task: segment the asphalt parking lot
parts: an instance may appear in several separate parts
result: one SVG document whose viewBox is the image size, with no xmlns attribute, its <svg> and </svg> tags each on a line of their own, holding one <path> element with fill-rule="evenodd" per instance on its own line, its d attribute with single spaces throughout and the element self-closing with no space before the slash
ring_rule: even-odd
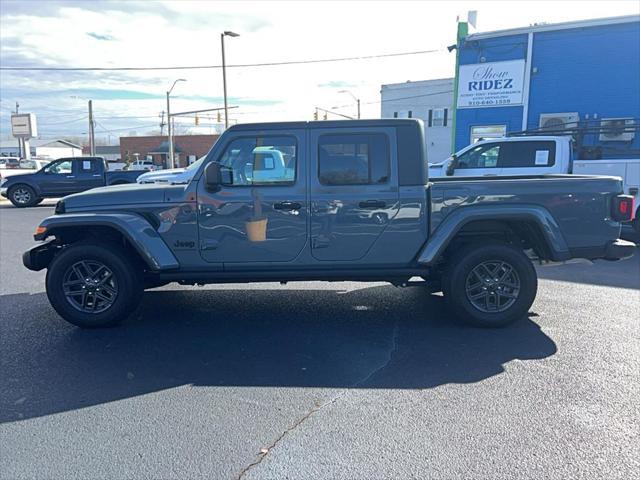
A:
<svg viewBox="0 0 640 480">
<path fill-rule="evenodd" d="M 636 478 L 640 469 L 640 256 L 620 262 L 541 267 L 538 297 L 528 317 L 503 330 L 480 330 L 453 323 L 443 308 L 443 298 L 418 288 L 399 289 L 385 284 L 331 283 L 263 284 L 196 287 L 167 286 L 147 293 L 135 317 L 118 329 L 80 331 L 61 320 L 49 305 L 43 288 L 44 272 L 30 272 L 22 267 L 20 253 L 32 244 L 31 234 L 40 219 L 52 213 L 51 201 L 26 211 L 0 203 L 0 478 L 28 478 L 445 478 Z"/>
</svg>

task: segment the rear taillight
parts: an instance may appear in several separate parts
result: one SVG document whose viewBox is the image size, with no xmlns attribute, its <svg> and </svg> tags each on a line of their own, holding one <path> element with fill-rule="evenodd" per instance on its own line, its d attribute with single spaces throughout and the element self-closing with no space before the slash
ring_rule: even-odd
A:
<svg viewBox="0 0 640 480">
<path fill-rule="evenodd" d="M 612 216 L 615 220 L 624 222 L 633 220 L 634 216 L 634 197 L 627 195 L 618 195 L 613 198 L 612 209 Z"/>
</svg>

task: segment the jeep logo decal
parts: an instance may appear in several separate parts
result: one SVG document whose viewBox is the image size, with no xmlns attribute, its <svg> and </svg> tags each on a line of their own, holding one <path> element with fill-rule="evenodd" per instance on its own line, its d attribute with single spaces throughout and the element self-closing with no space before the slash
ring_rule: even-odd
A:
<svg viewBox="0 0 640 480">
<path fill-rule="evenodd" d="M 173 246 L 176 248 L 191 249 L 195 248 L 195 242 L 193 241 L 188 241 L 176 240 Z"/>
</svg>

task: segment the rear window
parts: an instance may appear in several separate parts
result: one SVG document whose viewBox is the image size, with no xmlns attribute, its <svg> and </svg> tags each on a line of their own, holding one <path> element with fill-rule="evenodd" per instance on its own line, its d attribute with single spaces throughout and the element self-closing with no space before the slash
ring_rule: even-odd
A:
<svg viewBox="0 0 640 480">
<path fill-rule="evenodd" d="M 503 143 L 498 166 L 502 168 L 543 167 L 553 166 L 555 164 L 556 144 L 554 141 L 516 141 L 512 142 L 507 142 Z"/>
<path fill-rule="evenodd" d="M 389 143 L 386 134 L 342 134 L 338 135 L 328 134 L 320 137 L 318 143 L 318 178 L 320 183 L 324 185 L 354 185 L 383 184 L 389 182 L 390 162 Z"/>
</svg>

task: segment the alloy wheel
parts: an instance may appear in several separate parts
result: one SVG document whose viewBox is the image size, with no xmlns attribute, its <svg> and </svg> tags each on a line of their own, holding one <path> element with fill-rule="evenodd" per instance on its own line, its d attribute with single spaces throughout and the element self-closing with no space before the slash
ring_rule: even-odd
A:
<svg viewBox="0 0 640 480">
<path fill-rule="evenodd" d="M 67 301 L 76 309 L 82 312 L 95 314 L 103 312 L 110 308 L 116 300 L 118 293 L 118 284 L 112 271 L 100 261 L 86 260 L 75 263 L 66 270 L 63 279 L 63 290 Z"/>
<path fill-rule="evenodd" d="M 519 277 L 513 266 L 503 261 L 493 260 L 483 262 L 472 269 L 466 278 L 465 289 L 467 298 L 476 309 L 486 313 L 493 313 L 505 311 L 515 303 L 519 295 L 521 286 Z"/>
</svg>

